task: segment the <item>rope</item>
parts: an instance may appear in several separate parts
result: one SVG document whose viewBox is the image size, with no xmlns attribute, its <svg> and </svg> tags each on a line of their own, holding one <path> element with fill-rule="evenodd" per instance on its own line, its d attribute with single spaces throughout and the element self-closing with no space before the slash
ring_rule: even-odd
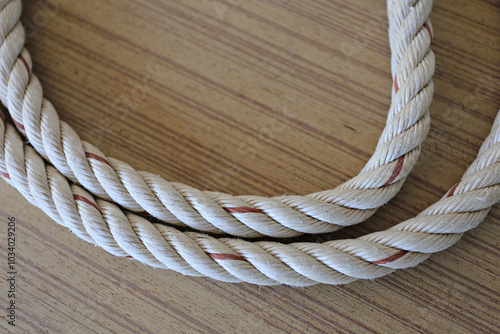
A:
<svg viewBox="0 0 500 334">
<path fill-rule="evenodd" d="M 157 175 L 137 171 L 124 162 L 106 156 L 92 144 L 80 140 L 75 131 L 66 123 L 60 120 L 52 104 L 44 98 L 40 81 L 32 72 L 31 56 L 24 47 L 24 30 L 20 22 L 21 0 L 0 0 L 0 99 L 7 108 L 17 127 L 27 138 L 39 154 L 70 180 L 81 185 L 95 196 L 115 202 L 130 211 L 151 215 L 165 222 L 206 232 L 223 233 L 244 237 L 270 236 L 275 237 L 291 237 L 307 233 L 326 233 L 364 221 L 395 195 L 416 163 L 420 152 L 420 146 L 428 132 L 430 123 L 429 108 L 433 93 L 432 77 L 435 64 L 434 56 L 430 48 L 432 37 L 432 27 L 428 18 L 432 5 L 432 0 L 388 1 L 389 33 L 393 82 L 392 99 L 386 125 L 373 155 L 359 175 L 334 189 L 313 193 L 306 196 L 235 196 L 218 192 L 202 191 L 181 183 L 168 182 Z"/>
<path fill-rule="evenodd" d="M 145 209 L 169 222 L 188 225 L 202 230 L 252 236 L 281 234 L 287 236 L 313 231 L 325 232 L 337 229 L 341 220 L 346 226 L 369 216 L 399 189 L 416 160 L 429 123 L 428 108 L 433 90 L 431 78 L 435 62 L 430 47 L 432 29 L 428 20 L 431 1 L 388 2 L 394 88 L 387 124 L 373 156 L 359 175 L 335 189 L 304 196 L 283 196 L 271 198 L 238 196 L 202 191 L 177 183 L 169 183 L 148 173 L 135 171 L 123 162 L 106 157 L 92 145 L 82 141 L 66 123 L 60 122 L 54 108 L 43 96 L 40 82 L 31 72 L 31 59 L 24 47 L 24 30 L 19 22 L 21 0 L 0 0 L 0 99 L 7 106 L 18 129 L 29 138 L 30 144 L 24 144 L 18 132 L 0 115 L 0 176 L 21 192 L 26 199 L 81 238 L 117 256 L 133 258 L 151 266 L 174 270 L 185 275 L 204 276 L 227 282 L 246 282 L 263 285 L 286 284 L 296 286 L 306 286 L 319 283 L 334 284 L 348 283 L 358 279 L 371 279 L 392 273 L 395 269 L 412 267 L 425 260 L 430 254 L 446 249 L 459 240 L 463 233 L 477 226 L 487 214 L 491 206 L 500 200 L 500 112 L 476 159 L 459 182 L 439 201 L 415 217 L 384 231 L 369 234 L 359 238 L 315 243 L 304 242 L 285 244 L 267 241 L 253 242 L 238 239 L 218 238 L 195 232 L 181 232 L 173 227 L 158 223 L 153 223 L 106 200 L 118 198 L 117 203 L 137 211 Z M 306 219 L 307 227 L 297 227 L 298 219 Z M 50 161 L 55 167 L 45 162 L 44 158 Z"/>
<path fill-rule="evenodd" d="M 53 167 L 45 163 L 41 156 L 29 145 L 25 145 L 12 125 L 0 121 L 0 175 L 20 191 L 27 200 L 41 209 L 54 220 L 67 227 L 79 237 L 102 248 L 117 256 L 133 258 L 154 267 L 174 270 L 185 275 L 204 276 L 227 282 L 247 282 L 262 285 L 288 284 L 294 286 L 307 286 L 320 283 L 333 284 L 344 284 L 359 279 L 374 279 L 388 274 L 397 269 L 412 267 L 427 259 L 431 253 L 442 251 L 457 242 L 463 233 L 475 227 L 485 218 L 491 206 L 500 201 L 500 110 L 491 133 L 482 146 L 476 159 L 467 170 L 459 183 L 452 188 L 442 199 L 416 216 L 385 231 L 372 233 L 356 239 L 335 240 L 322 243 L 309 243 L 303 242 L 287 244 L 266 241 L 255 242 L 226 238 L 215 238 L 205 234 L 190 232 L 183 233 L 172 227 L 150 221 L 133 213 L 123 211 L 117 205 L 94 197 L 79 185 L 72 184 Z"/>
</svg>

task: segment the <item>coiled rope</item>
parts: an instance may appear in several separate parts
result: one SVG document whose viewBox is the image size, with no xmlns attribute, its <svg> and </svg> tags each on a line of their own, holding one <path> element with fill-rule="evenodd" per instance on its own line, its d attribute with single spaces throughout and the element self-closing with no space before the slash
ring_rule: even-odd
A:
<svg viewBox="0 0 500 334">
<path fill-rule="evenodd" d="M 430 124 L 429 109 L 433 93 L 434 54 L 430 49 L 433 29 L 428 18 L 432 5 L 432 0 L 408 1 L 388 1 L 390 43 L 392 52 L 393 94 L 386 125 L 374 154 L 359 175 L 334 189 L 313 193 L 306 196 L 280 196 L 276 197 L 250 196 L 235 196 L 218 192 L 202 191 L 180 183 L 168 182 L 157 175 L 137 171 L 124 162 L 106 156 L 96 147 L 80 140 L 75 131 L 66 123 L 60 120 L 52 104 L 44 98 L 40 81 L 32 72 L 31 58 L 24 46 L 24 30 L 20 22 L 21 0 L 0 1 L 0 44 L 0 99 L 8 109 L 18 129 L 25 135 L 36 150 L 67 178 L 80 184 L 96 196 L 114 202 L 131 211 L 149 214 L 167 223 L 190 227 L 203 232 L 222 233 L 243 237 L 271 236 L 276 237 L 291 237 L 306 233 L 326 233 L 364 221 L 397 194 L 419 157 L 420 147 L 428 132 Z"/>
<path fill-rule="evenodd" d="M 69 183 L 67 179 L 53 167 L 46 164 L 39 154 L 29 145 L 25 145 L 13 126 L 0 121 L 0 173 L 8 182 L 19 190 L 28 201 L 39 207 L 54 220 L 67 227 L 82 239 L 99 246 L 117 256 L 132 257 L 150 266 L 174 270 L 185 275 L 204 276 L 227 282 L 247 282 L 262 285 L 286 284 L 296 286 L 306 286 L 320 283 L 333 284 L 348 283 L 360 278 L 371 279 L 386 275 L 397 269 L 412 267 L 423 261 L 432 253 L 446 249 L 458 241 L 463 233 L 477 226 L 489 212 L 490 207 L 500 200 L 500 111 L 491 132 L 480 149 L 478 156 L 458 183 L 439 201 L 416 216 L 385 231 L 372 233 L 356 239 L 335 240 L 322 243 L 299 243 L 283 244 L 275 242 L 253 242 L 228 238 L 215 238 L 205 234 L 190 232 L 181 232 L 172 227 L 150 221 L 133 213 L 122 211 L 117 205 L 94 197 L 79 185 Z"/>
<path fill-rule="evenodd" d="M 25 144 L 14 128 L 0 117 L 0 175 L 23 194 L 26 199 L 43 210 L 54 220 L 69 228 L 80 237 L 118 256 L 132 257 L 151 266 L 175 270 L 185 275 L 206 276 L 226 282 L 248 282 L 262 285 L 287 284 L 297 286 L 305 286 L 319 283 L 336 284 L 348 283 L 361 278 L 376 278 L 390 273 L 396 269 L 414 266 L 426 259 L 430 254 L 450 247 L 468 230 L 478 225 L 487 214 L 491 206 L 500 200 L 500 112 L 496 119 L 491 133 L 482 146 L 476 159 L 459 182 L 439 201 L 414 218 L 401 223 L 385 231 L 372 233 L 356 239 L 338 240 L 321 243 L 301 243 L 251 242 L 238 239 L 218 238 L 195 232 L 182 232 L 163 224 L 153 223 L 131 212 L 123 211 L 117 205 L 95 197 L 79 185 L 71 183 L 57 169 L 46 163 L 42 157 L 52 160 L 50 150 L 57 151 L 50 143 L 62 142 L 63 153 L 68 154 L 70 144 L 74 142 L 69 126 L 59 122 L 49 102 L 43 99 L 39 82 L 31 73 L 30 57 L 21 45 L 18 49 L 10 49 L 18 36 L 8 32 L 18 30 L 19 22 L 11 27 L 3 19 L 4 12 L 12 9 L 9 4 L 21 1 L 1 1 L 0 33 L 6 33 L 0 48 L 2 102 L 7 105 L 12 116 L 30 140 L 30 144 Z M 391 46 L 393 53 L 393 73 L 396 83 L 401 72 L 394 55 L 404 49 L 392 42 L 400 32 L 394 26 L 404 24 L 405 20 L 399 21 L 391 18 Z M 420 86 L 409 81 L 422 82 L 415 76 L 410 80 L 411 73 L 393 96 L 394 102 L 405 86 L 410 87 Z M 375 171 L 385 160 L 379 158 L 370 160 L 365 170 Z M 389 1 L 389 12 L 404 12 L 405 6 Z M 84 155 L 101 153 L 87 150 L 88 144 L 81 143 Z M 407 88 L 399 103 L 409 99 L 411 89 Z M 39 117 L 29 118 L 30 112 L 38 113 Z M 62 158 L 58 163 L 76 163 Z M 137 174 L 147 181 L 147 172 Z M 400 119 L 401 124 L 409 124 L 407 119 Z M 62 126 L 53 128 L 47 126 L 55 124 Z M 421 115 L 417 124 L 426 117 Z M 388 150 L 381 158 L 389 156 Z M 36 127 L 43 130 L 37 134 Z M 7 81 L 3 75 L 8 72 Z M 406 40 L 414 40 L 407 35 Z"/>
</svg>

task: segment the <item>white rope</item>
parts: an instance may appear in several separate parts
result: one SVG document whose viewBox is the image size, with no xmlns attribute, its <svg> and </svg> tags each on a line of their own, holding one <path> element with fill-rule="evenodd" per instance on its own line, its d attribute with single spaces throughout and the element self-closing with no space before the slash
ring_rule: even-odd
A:
<svg viewBox="0 0 500 334">
<path fill-rule="evenodd" d="M 235 196 L 211 192 L 203 192 L 182 184 L 170 183 L 147 172 L 137 172 L 123 162 L 105 157 L 97 148 L 80 140 L 68 124 L 60 121 L 51 103 L 44 99 L 39 81 L 31 72 L 31 59 L 24 47 L 24 32 L 19 22 L 21 0 L 0 0 L 0 98 L 7 107 L 19 130 L 28 137 L 30 144 L 26 146 L 13 126 L 5 123 L 0 113 L 0 176 L 20 191 L 27 200 L 83 239 L 101 247 L 114 255 L 132 257 L 151 266 L 175 270 L 185 275 L 204 276 L 227 282 L 248 282 L 262 285 L 287 284 L 297 286 L 305 286 L 319 283 L 336 284 L 348 283 L 360 278 L 371 279 L 386 275 L 397 269 L 415 266 L 431 254 L 445 249 L 457 242 L 463 233 L 478 225 L 487 214 L 491 206 L 500 200 L 500 111 L 489 136 L 483 144 L 477 157 L 459 182 L 439 201 L 416 216 L 385 231 L 372 233 L 356 239 L 336 240 L 323 243 L 304 243 L 251 242 L 238 239 L 218 238 L 195 232 L 182 232 L 163 224 L 153 223 L 114 204 L 94 196 L 79 185 L 70 183 L 67 178 L 78 182 L 98 196 L 113 200 L 127 208 L 138 211 L 144 209 L 168 222 L 188 225 L 202 230 L 252 236 L 264 234 L 290 236 L 305 232 L 328 232 L 363 220 L 394 195 L 415 163 L 429 124 L 428 109 L 432 93 L 433 56 L 429 48 L 433 33 L 428 18 L 431 1 L 388 1 L 389 24 L 394 82 L 392 103 L 387 123 L 374 155 L 359 175 L 335 189 L 304 196 L 283 196 L 271 198 L 252 196 Z M 46 163 L 43 158 L 49 160 L 56 168 Z"/>
</svg>

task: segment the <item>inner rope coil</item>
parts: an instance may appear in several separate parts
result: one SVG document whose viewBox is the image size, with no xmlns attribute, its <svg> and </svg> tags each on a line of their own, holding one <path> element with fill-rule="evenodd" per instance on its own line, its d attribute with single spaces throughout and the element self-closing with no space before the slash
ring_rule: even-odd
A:
<svg viewBox="0 0 500 334">
<path fill-rule="evenodd" d="M 95 196 L 117 203 L 128 210 L 153 216 L 167 223 L 212 233 L 225 233 L 241 237 L 293 237 L 306 233 L 328 233 L 362 222 L 375 213 L 377 209 L 394 197 L 417 162 L 420 152 L 420 146 L 427 134 L 430 126 L 429 108 L 434 90 L 431 79 L 435 69 L 435 59 L 430 47 L 432 39 L 432 26 L 428 18 L 432 5 L 432 0 L 408 1 L 388 1 L 389 33 L 393 82 L 392 100 L 387 119 L 387 123 L 372 157 L 357 176 L 334 189 L 322 191 L 303 196 L 296 195 L 271 197 L 255 196 L 234 196 L 219 192 L 201 191 L 185 184 L 166 181 L 157 175 L 137 171 L 124 162 L 106 156 L 92 144 L 82 141 L 68 124 L 60 120 L 52 104 L 44 98 L 41 83 L 32 72 L 31 56 L 24 47 L 25 35 L 20 19 L 21 13 L 21 0 L 2 0 L 1 4 L 0 55 L 0 99 L 7 108 L 17 127 L 27 138 L 39 154 L 70 180 L 81 185 Z"/>
</svg>

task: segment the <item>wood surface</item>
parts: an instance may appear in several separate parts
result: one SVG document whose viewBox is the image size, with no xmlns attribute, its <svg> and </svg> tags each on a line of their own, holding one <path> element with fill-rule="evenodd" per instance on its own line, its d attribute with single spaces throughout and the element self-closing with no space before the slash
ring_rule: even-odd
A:
<svg viewBox="0 0 500 334">
<path fill-rule="evenodd" d="M 305 194 L 336 186 L 357 174 L 372 154 L 384 124 L 392 92 L 385 1 L 215 0 L 44 0 L 23 2 L 30 49 L 34 62 L 34 71 L 43 83 L 45 95 L 53 102 L 61 118 L 73 126 L 83 139 L 95 144 L 108 156 L 122 159 L 138 169 L 160 174 L 167 180 L 183 182 L 202 189 L 242 194 Z M 358 281 L 345 286 L 273 287 L 220 283 L 210 279 L 184 277 L 174 272 L 150 268 L 135 261 L 115 257 L 79 239 L 27 203 L 17 191 L 2 181 L 0 187 L 2 278 L 7 276 L 7 217 L 17 218 L 17 325 L 14 329 L 2 320 L 0 332 L 21 333 L 500 333 L 500 205 L 495 205 L 483 224 L 465 235 L 454 247 L 435 255 L 423 264 L 374 281 Z M 399 194 L 368 221 L 333 234 L 299 239 L 307 240 L 354 237 L 387 228 L 420 212 L 438 199 L 455 184 L 473 160 L 500 106 L 500 1 L 436 0 L 431 17 L 434 29 L 433 49 L 436 55 L 435 94 L 431 109 L 432 125 L 419 162 Z M 7 283 L 3 279 L 0 300 L 3 311 L 7 304 Z"/>
</svg>

